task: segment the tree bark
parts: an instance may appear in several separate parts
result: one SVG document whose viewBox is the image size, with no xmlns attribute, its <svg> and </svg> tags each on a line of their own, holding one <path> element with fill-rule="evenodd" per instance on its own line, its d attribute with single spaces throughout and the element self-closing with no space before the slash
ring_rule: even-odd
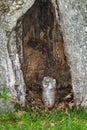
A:
<svg viewBox="0 0 87 130">
<path fill-rule="evenodd" d="M 10 1 L 0 1 L 0 95 L 2 91 L 4 88 L 8 89 L 9 93 L 10 96 L 17 102 L 23 106 L 25 106 L 25 98 L 26 92 L 25 83 L 23 77 L 22 71 L 21 69 L 22 55 L 22 29 L 20 21 L 18 24 L 19 27 L 17 27 L 17 22 L 28 9 L 34 4 L 35 0 L 28 1 L 26 0 L 20 1 L 22 0 L 17 1 L 13 0 L 15 1 L 8 0 Z M 2 104 L 0 102 L 0 108 Z M 21 29 L 18 29 L 19 28 Z M 19 30 L 16 30 L 17 29 Z M 18 36 L 19 35 L 21 36 Z"/>
<path fill-rule="evenodd" d="M 77 107 L 80 106 L 87 106 L 87 1 L 83 0 L 56 0 L 56 1 L 57 6 L 58 4 L 59 10 L 57 17 L 59 17 L 63 35 L 64 41 L 65 53 L 67 57 L 70 68 L 71 69 L 72 83 L 74 95 L 74 101 Z"/>
</svg>

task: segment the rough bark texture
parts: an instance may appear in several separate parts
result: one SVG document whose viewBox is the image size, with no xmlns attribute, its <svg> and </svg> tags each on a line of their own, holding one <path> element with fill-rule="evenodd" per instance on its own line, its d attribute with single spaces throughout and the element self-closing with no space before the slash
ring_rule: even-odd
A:
<svg viewBox="0 0 87 130">
<path fill-rule="evenodd" d="M 60 22 L 62 29 L 64 39 L 65 53 L 67 57 L 71 71 L 72 81 L 73 90 L 74 94 L 74 99 L 76 106 L 87 106 L 87 1 L 85 0 L 58 0 L 56 1 L 59 7 L 60 21 Z"/>
<path fill-rule="evenodd" d="M 9 88 L 9 95 L 11 95 L 14 101 L 17 102 L 19 102 L 23 107 L 25 104 L 25 93 L 26 95 L 25 89 L 25 85 L 21 68 L 21 64 L 23 56 L 22 49 L 22 31 L 21 22 L 18 22 L 17 24 L 18 19 L 31 7 L 34 2 L 34 0 L 29 1 L 25 0 L 12 1 L 10 0 L 6 1 L 0 0 L 0 94 L 1 96 L 2 88 L 4 89 L 6 87 L 8 90 Z M 3 103 L 1 104 L 0 102 L 0 107 L 2 104 L 2 110 L 3 108 Z"/>
</svg>

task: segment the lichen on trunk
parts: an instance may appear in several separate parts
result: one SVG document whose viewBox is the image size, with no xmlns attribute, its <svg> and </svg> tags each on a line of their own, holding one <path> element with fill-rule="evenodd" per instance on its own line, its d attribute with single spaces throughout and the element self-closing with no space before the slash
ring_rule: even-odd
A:
<svg viewBox="0 0 87 130">
<path fill-rule="evenodd" d="M 76 0 L 78 1 L 72 0 L 57 0 L 60 12 L 60 17 L 61 17 L 60 21 L 62 29 L 64 41 L 65 50 L 65 54 L 66 54 L 71 71 L 72 81 L 73 90 L 74 94 L 74 102 L 77 107 L 84 106 L 86 106 L 87 108 L 87 1 L 83 0 Z"/>
</svg>

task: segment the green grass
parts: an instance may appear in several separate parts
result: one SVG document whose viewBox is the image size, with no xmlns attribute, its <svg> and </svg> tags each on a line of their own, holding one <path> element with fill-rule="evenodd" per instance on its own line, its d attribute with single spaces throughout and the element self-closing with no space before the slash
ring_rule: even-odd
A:
<svg viewBox="0 0 87 130">
<path fill-rule="evenodd" d="M 0 130 L 87 130 L 87 109 L 81 110 L 76 110 L 74 109 L 69 111 L 67 115 L 66 112 L 65 112 L 58 110 L 50 110 L 52 111 L 44 110 L 39 110 L 33 109 L 35 110 L 19 111 L 12 113 L 0 114 Z"/>
</svg>

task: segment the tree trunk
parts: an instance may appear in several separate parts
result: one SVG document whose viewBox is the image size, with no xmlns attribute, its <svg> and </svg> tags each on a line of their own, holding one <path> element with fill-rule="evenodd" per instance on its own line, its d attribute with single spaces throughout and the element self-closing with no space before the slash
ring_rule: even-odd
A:
<svg viewBox="0 0 87 130">
<path fill-rule="evenodd" d="M 87 2 L 84 0 L 83 1 L 79 0 L 75 1 L 75 0 L 33 0 L 27 1 L 29 0 L 16 1 L 18 0 L 10 1 L 10 0 L 4 2 L 0 1 L 0 93 L 2 90 L 1 86 L 8 88 L 11 96 L 24 106 L 25 105 L 26 87 L 31 91 L 27 91 L 30 95 L 27 96 L 32 96 L 31 89 L 33 86 L 36 93 L 37 86 L 42 80 L 45 74 L 53 77 L 57 79 L 58 83 L 64 85 L 63 89 L 67 90 L 65 86 L 68 86 L 69 92 L 71 92 L 71 79 L 72 77 L 72 82 L 74 97 L 74 101 L 77 106 L 87 106 L 87 86 L 86 88 L 87 81 L 86 76 L 87 78 L 87 68 L 86 64 L 87 60 L 87 22 L 87 15 L 86 17 L 87 9 Z M 37 83 L 34 86 L 33 83 Z M 63 34 L 63 39 L 61 38 Z M 62 43 L 64 39 L 64 44 Z M 60 84 L 60 89 L 62 88 Z M 32 56 L 31 54 L 32 51 Z M 30 65 L 31 62 L 31 67 Z M 70 73 L 71 70 L 71 75 Z M 41 88 L 41 83 L 40 86 Z M 30 84 L 30 89 L 29 87 Z M 33 94 L 35 97 L 34 93 Z"/>
<path fill-rule="evenodd" d="M 22 46 L 22 28 L 21 23 L 20 21 L 18 26 L 17 27 L 17 22 L 22 15 L 33 5 L 35 0 L 27 1 L 28 0 L 18 1 L 12 1 L 8 0 L 10 1 L 0 1 L 0 96 L 5 87 L 8 90 L 9 94 L 12 98 L 11 100 L 12 100 L 15 102 L 17 102 L 23 106 L 25 106 L 25 98 L 26 92 L 25 83 L 24 81 L 22 72 L 21 67 L 21 63 L 23 59 Z M 0 108 L 2 107 L 3 110 L 3 103 L 0 102 Z M 10 108 L 10 106 L 7 107 Z"/>
<path fill-rule="evenodd" d="M 59 12 L 57 17 L 59 17 L 61 26 L 62 27 L 63 37 L 64 39 L 65 53 L 68 60 L 71 71 L 72 83 L 74 95 L 74 101 L 77 107 L 78 106 L 87 106 L 87 1 L 85 0 L 56 0 L 56 2 L 59 8 Z"/>
</svg>

